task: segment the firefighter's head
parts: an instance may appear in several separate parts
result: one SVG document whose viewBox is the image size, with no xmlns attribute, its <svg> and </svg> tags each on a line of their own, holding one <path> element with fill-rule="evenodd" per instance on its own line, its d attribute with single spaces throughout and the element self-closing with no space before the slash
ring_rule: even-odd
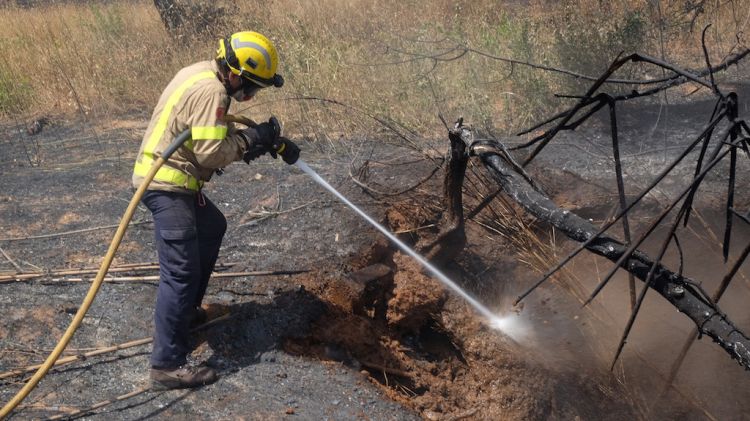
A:
<svg viewBox="0 0 750 421">
<path fill-rule="evenodd" d="M 261 34 L 250 31 L 236 32 L 226 39 L 220 39 L 217 54 L 217 61 L 227 74 L 226 84 L 229 92 L 234 98 L 243 101 L 252 98 L 259 90 L 270 86 L 281 87 L 284 82 L 283 77 L 276 73 L 278 65 L 278 57 L 276 49 L 270 40 Z"/>
</svg>

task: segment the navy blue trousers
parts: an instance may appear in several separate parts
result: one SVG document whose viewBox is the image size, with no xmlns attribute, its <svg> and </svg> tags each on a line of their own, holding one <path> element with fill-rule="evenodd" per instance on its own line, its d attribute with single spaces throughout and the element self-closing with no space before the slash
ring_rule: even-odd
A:
<svg viewBox="0 0 750 421">
<path fill-rule="evenodd" d="M 155 327 L 151 365 L 160 368 L 171 368 L 184 365 L 189 351 L 189 325 L 196 308 L 200 306 L 216 261 L 226 227 L 226 219 L 216 206 L 202 194 L 187 194 L 150 190 L 145 193 L 142 201 L 153 214 L 155 239 L 160 269 L 160 276 L 154 318 Z"/>
</svg>

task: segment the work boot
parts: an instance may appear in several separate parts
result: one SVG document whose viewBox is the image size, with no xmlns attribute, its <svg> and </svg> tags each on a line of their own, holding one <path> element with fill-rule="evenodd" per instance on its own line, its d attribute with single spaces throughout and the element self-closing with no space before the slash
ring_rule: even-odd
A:
<svg viewBox="0 0 750 421">
<path fill-rule="evenodd" d="M 210 384 L 216 381 L 218 377 L 214 370 L 205 366 L 182 366 L 175 368 L 152 368 L 150 374 L 152 390 L 158 391 L 163 390 L 187 388 L 197 387 Z"/>
</svg>

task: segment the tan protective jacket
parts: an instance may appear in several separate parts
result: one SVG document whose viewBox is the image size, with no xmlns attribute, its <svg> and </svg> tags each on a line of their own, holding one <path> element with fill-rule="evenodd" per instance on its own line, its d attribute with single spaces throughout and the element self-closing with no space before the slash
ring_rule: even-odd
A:
<svg viewBox="0 0 750 421">
<path fill-rule="evenodd" d="M 135 164 L 132 180 L 134 188 L 139 187 L 152 164 L 176 137 L 186 129 L 191 129 L 191 138 L 169 158 L 156 174 L 148 189 L 188 193 L 199 191 L 205 181 L 209 181 L 215 170 L 241 159 L 246 148 L 245 142 L 232 125 L 223 121 L 231 100 L 218 76 L 219 69 L 214 60 L 197 63 L 182 69 L 175 76 L 161 95 L 143 139 Z"/>
</svg>

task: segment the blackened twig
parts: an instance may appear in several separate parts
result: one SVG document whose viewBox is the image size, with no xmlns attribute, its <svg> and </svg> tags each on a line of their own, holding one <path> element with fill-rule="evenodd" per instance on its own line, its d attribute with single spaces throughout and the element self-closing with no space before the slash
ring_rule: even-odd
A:
<svg viewBox="0 0 750 421">
<path fill-rule="evenodd" d="M 726 150 L 721 153 L 706 166 L 698 177 L 694 178 L 689 186 L 686 187 L 672 202 L 641 236 L 638 241 L 632 244 L 618 260 L 612 268 L 593 291 L 584 304 L 585 306 L 592 301 L 609 281 L 615 273 L 624 263 L 637 248 L 658 226 L 690 190 L 696 183 L 700 183 L 708 172 L 725 157 L 729 150 Z M 728 136 L 728 132 L 724 137 Z"/>
<path fill-rule="evenodd" d="M 570 253 L 556 265 L 550 269 L 534 284 L 515 299 L 514 306 L 522 300 L 582 251 L 596 241 L 598 237 L 609 229 L 613 225 L 634 206 L 638 203 L 665 177 L 685 158 L 706 135 L 715 128 L 718 123 L 724 118 L 725 114 L 721 112 L 691 144 L 687 146 L 683 152 L 658 175 L 654 179 L 626 208 L 622 210 L 610 221 L 605 224 L 591 237 L 582 242 L 577 248 Z"/>
<path fill-rule="evenodd" d="M 615 163 L 615 169 L 619 200 L 620 204 L 620 211 L 627 209 L 627 202 L 623 178 L 622 167 L 619 148 L 618 131 L 616 113 L 616 104 L 610 97 L 608 102 L 610 113 L 611 136 L 613 148 L 613 155 Z M 635 309 L 636 303 L 635 278 L 633 274 L 629 272 L 629 290 L 631 305 L 631 309 Z M 632 240 L 630 230 L 628 217 L 627 213 L 622 216 L 623 232 L 626 245 L 630 244 Z"/>
</svg>

